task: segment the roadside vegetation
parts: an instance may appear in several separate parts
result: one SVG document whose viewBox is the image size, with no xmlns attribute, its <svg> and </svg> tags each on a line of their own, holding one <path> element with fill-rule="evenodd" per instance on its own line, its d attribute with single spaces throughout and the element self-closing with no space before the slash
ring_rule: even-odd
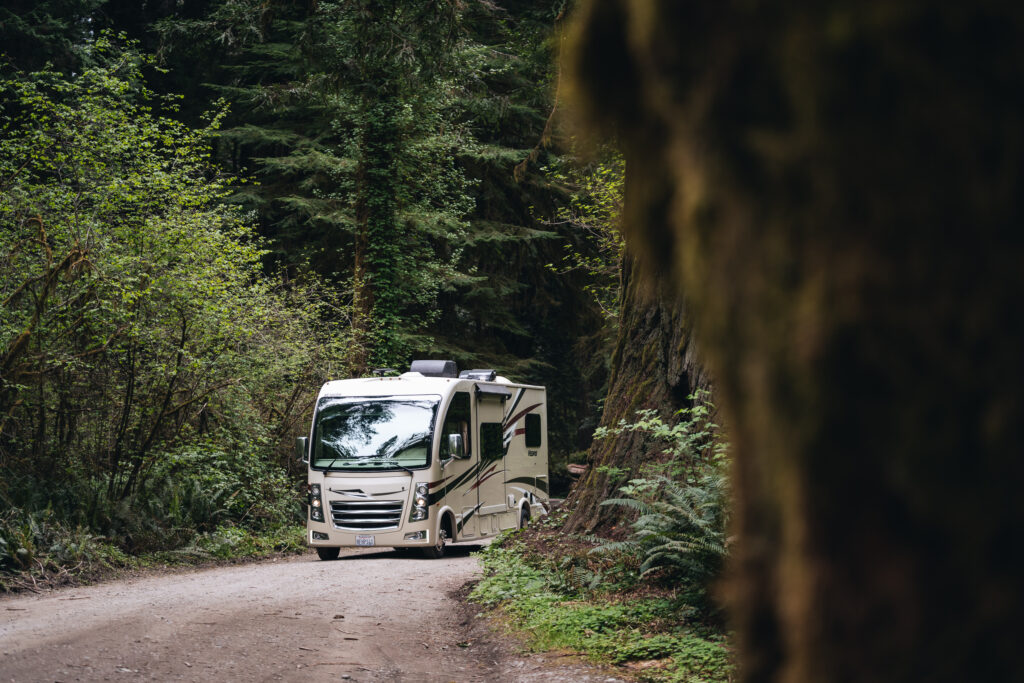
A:
<svg viewBox="0 0 1024 683">
<path fill-rule="evenodd" d="M 294 386 L 315 386 L 319 378 L 317 361 L 341 342 L 321 318 L 329 300 L 317 285 L 285 287 L 261 271 L 262 246 L 242 212 L 222 202 L 229 182 L 210 162 L 211 142 L 223 112 L 213 111 L 204 128 L 191 128 L 169 118 L 178 100 L 149 91 L 141 74 L 148 58 L 102 37 L 92 44 L 93 65 L 70 77 L 47 68 L 0 79 L 4 102 L 0 124 L 0 370 L 0 588 L 9 589 L 43 580 L 66 581 L 87 578 L 107 568 L 130 566 L 165 553 L 207 557 L 251 554 L 262 548 L 294 547 L 290 530 L 299 520 L 299 496 L 285 466 L 291 454 L 279 444 L 303 415 L 307 395 Z"/>
<path fill-rule="evenodd" d="M 60 519 L 49 509 L 33 512 L 17 508 L 6 511 L 0 519 L 0 592 L 34 591 L 66 585 L 76 585 L 116 576 L 124 572 L 139 569 L 243 560 L 306 552 L 303 526 L 284 526 L 263 532 L 239 526 L 226 525 L 192 535 L 188 543 L 175 549 L 129 554 L 111 538 L 97 535 L 85 527 L 71 525 Z"/>
<path fill-rule="evenodd" d="M 659 446 L 661 458 L 646 465 L 639 476 L 620 483 L 621 496 L 604 502 L 630 512 L 625 523 L 603 537 L 565 533 L 561 528 L 570 510 L 561 510 L 527 529 L 510 533 L 480 553 L 486 577 L 472 591 L 471 599 L 503 615 L 506 626 L 521 635 L 528 647 L 538 650 L 570 650 L 597 661 L 621 666 L 628 675 L 643 681 L 721 682 L 734 680 L 734 665 L 722 614 L 713 593 L 728 551 L 726 528 L 728 514 L 727 453 L 725 441 L 712 421 L 713 409 L 704 394 L 693 395 L 694 405 L 667 421 L 646 410 L 634 422 L 599 431 L 598 438 L 609 438 L 619 431 L 639 432 Z"/>
</svg>

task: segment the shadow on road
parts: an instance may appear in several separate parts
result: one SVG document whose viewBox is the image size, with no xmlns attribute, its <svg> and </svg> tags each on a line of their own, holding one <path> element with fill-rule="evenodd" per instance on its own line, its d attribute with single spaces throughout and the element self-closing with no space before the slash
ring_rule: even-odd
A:
<svg viewBox="0 0 1024 683">
<path fill-rule="evenodd" d="M 336 562 L 354 562 L 378 559 L 399 559 L 403 560 L 432 562 L 436 561 L 423 556 L 418 549 L 398 549 L 389 548 L 376 551 L 356 551 L 346 555 L 344 548 Z M 445 558 L 462 558 L 467 557 L 472 553 L 480 551 L 486 544 L 473 543 L 469 544 L 450 545 L 445 548 Z M 314 556 L 311 561 L 320 561 Z"/>
</svg>

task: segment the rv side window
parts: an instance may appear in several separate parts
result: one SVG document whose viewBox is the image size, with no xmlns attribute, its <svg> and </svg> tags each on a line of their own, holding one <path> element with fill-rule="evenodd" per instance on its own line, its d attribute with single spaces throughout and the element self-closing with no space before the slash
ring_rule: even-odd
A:
<svg viewBox="0 0 1024 683">
<path fill-rule="evenodd" d="M 541 446 L 542 442 L 541 417 L 539 414 L 528 414 L 525 418 L 525 444 L 527 448 L 537 448 Z"/>
<path fill-rule="evenodd" d="M 480 426 L 481 450 L 481 460 L 485 463 L 500 459 L 504 456 L 503 437 L 502 423 L 482 423 Z"/>
<path fill-rule="evenodd" d="M 446 459 L 450 457 L 448 439 L 449 434 L 462 434 L 464 453 L 468 455 L 472 452 L 470 439 L 471 439 L 469 426 L 471 422 L 470 411 L 470 394 L 466 392 L 456 392 L 453 397 L 446 413 L 441 433 L 440 452 L 441 459 Z"/>
</svg>

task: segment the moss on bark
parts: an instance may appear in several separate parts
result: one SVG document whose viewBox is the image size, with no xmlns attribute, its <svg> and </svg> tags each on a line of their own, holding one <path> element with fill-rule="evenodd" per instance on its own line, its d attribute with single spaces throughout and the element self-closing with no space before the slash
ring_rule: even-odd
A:
<svg viewBox="0 0 1024 683">
<path fill-rule="evenodd" d="M 682 305 L 672 296 L 667 297 L 635 274 L 636 260 L 627 256 L 623 274 L 623 303 L 608 393 L 601 421 L 601 426 L 614 427 L 622 420 L 633 422 L 639 409 L 655 408 L 668 418 L 675 410 L 688 405 L 687 397 L 697 388 L 707 388 L 709 381 L 697 362 Z M 572 512 L 564 527 L 568 531 L 600 531 L 618 523 L 627 512 L 622 507 L 600 507 L 600 503 L 612 495 L 622 479 L 602 467 L 634 473 L 644 461 L 658 456 L 650 451 L 644 433 L 625 431 L 615 436 L 594 441 L 588 454 L 589 471 L 571 492 L 568 502 Z"/>
<path fill-rule="evenodd" d="M 1024 500 L 1017 489 L 1024 478 L 1024 244 L 1024 133 L 1024 10 L 1019 3 L 993 1 L 965 5 L 891 0 L 777 3 L 658 0 L 591 0 L 580 7 L 571 67 L 577 100 L 593 127 L 614 131 L 625 146 L 635 192 L 626 213 L 628 241 L 653 277 L 670 280 L 683 293 L 712 373 L 734 446 L 737 540 L 729 594 L 747 681 L 1023 680 L 1024 555 L 1016 542 L 1024 525 Z"/>
</svg>

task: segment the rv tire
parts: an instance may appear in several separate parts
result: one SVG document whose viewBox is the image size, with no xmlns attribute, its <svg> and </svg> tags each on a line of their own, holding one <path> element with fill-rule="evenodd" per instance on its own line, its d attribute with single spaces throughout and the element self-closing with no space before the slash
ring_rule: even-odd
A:
<svg viewBox="0 0 1024 683">
<path fill-rule="evenodd" d="M 524 506 L 521 511 L 519 528 L 522 529 L 526 527 L 530 520 L 530 510 L 528 506 Z"/>
<path fill-rule="evenodd" d="M 443 557 L 445 552 L 445 546 L 447 538 L 447 530 L 443 524 L 439 527 L 436 544 L 431 547 L 423 549 L 423 554 L 429 559 L 439 559 Z"/>
<path fill-rule="evenodd" d="M 316 550 L 319 559 L 323 561 L 331 561 L 339 559 L 340 547 L 317 547 Z"/>
</svg>

